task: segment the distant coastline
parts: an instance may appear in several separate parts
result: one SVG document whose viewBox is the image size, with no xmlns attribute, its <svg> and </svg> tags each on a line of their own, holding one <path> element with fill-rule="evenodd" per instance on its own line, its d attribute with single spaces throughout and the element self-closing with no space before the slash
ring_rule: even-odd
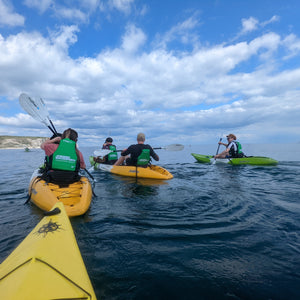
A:
<svg viewBox="0 0 300 300">
<path fill-rule="evenodd" d="M 46 137 L 38 137 L 18 136 L 0 136 L 0 149 L 23 149 L 27 148 L 30 149 L 39 148 L 42 142 L 45 141 Z"/>
</svg>

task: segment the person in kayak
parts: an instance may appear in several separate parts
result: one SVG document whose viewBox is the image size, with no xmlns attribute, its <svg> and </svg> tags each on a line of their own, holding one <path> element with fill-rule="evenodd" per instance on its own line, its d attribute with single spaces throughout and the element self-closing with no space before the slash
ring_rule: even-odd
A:
<svg viewBox="0 0 300 300">
<path fill-rule="evenodd" d="M 218 145 L 222 145 L 226 146 L 226 149 L 222 152 L 221 153 L 214 156 L 215 160 L 217 158 L 236 158 L 243 157 L 244 155 L 242 151 L 241 152 L 242 147 L 240 143 L 237 141 L 236 140 L 236 136 L 233 134 L 228 134 L 227 137 L 228 142 L 227 144 L 220 141 Z"/>
<path fill-rule="evenodd" d="M 44 150 L 47 157 L 46 162 L 46 167 L 44 176 L 46 176 L 49 181 L 55 182 L 70 183 L 78 180 L 80 177 L 78 174 L 80 168 L 85 169 L 86 167 L 82 153 L 78 150 L 76 144 L 78 137 L 78 133 L 74 129 L 68 128 L 63 133 L 61 137 L 59 136 L 47 140 L 41 144 L 41 148 Z"/>
<path fill-rule="evenodd" d="M 104 144 L 103 143 L 102 149 L 105 149 L 113 151 L 111 152 L 103 158 L 103 163 L 113 165 L 118 159 L 118 155 L 116 150 L 116 146 L 111 143 L 113 143 L 113 139 L 111 137 L 107 137 Z"/>
<path fill-rule="evenodd" d="M 147 167 L 150 162 L 152 156 L 154 160 L 159 161 L 159 156 L 156 154 L 151 146 L 147 144 L 143 144 L 145 143 L 145 134 L 140 132 L 137 136 L 137 144 L 130 145 L 128 148 L 123 150 L 120 157 L 115 163 L 114 165 L 122 165 L 126 158 L 126 165 Z"/>
<path fill-rule="evenodd" d="M 117 160 L 118 158 L 117 149 L 116 151 L 116 146 L 112 144 L 113 140 L 111 137 L 107 137 L 103 145 L 102 144 L 102 149 L 109 150 L 111 150 L 112 151 L 108 154 L 102 157 L 98 156 L 93 158 L 94 162 L 97 163 L 113 165 Z"/>
</svg>

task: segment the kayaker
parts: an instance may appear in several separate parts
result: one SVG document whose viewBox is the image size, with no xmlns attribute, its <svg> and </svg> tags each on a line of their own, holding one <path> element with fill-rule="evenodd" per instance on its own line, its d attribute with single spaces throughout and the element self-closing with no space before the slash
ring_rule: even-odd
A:
<svg viewBox="0 0 300 300">
<path fill-rule="evenodd" d="M 104 156 L 103 161 L 102 163 L 109 164 L 113 165 L 118 159 L 118 155 L 116 151 L 116 146 L 111 143 L 113 143 L 113 139 L 111 137 L 107 137 L 104 144 L 103 143 L 102 149 L 105 149 L 113 151 L 108 154 L 109 155 Z"/>
<path fill-rule="evenodd" d="M 159 156 L 156 154 L 151 146 L 147 144 L 143 144 L 145 143 L 145 134 L 140 132 L 137 136 L 137 144 L 130 145 L 128 148 L 123 150 L 120 157 L 114 165 L 122 165 L 126 158 L 126 165 L 147 167 L 147 165 L 149 165 L 151 159 L 150 156 L 153 157 L 154 160 L 159 161 Z"/>
<path fill-rule="evenodd" d="M 227 144 L 220 141 L 220 142 L 217 144 L 226 146 L 226 149 L 222 152 L 221 153 L 214 156 L 215 160 L 217 158 L 234 158 L 243 157 L 244 155 L 242 151 L 241 152 L 242 147 L 240 143 L 237 140 L 236 142 L 236 137 L 234 134 L 230 134 L 226 136 L 228 141 L 228 143 Z"/>
<path fill-rule="evenodd" d="M 44 150 L 47 157 L 46 175 L 43 176 L 48 176 L 50 181 L 61 182 L 72 182 L 77 181 L 79 177 L 78 172 L 80 168 L 85 169 L 86 167 L 82 153 L 78 150 L 76 144 L 78 137 L 78 133 L 74 129 L 68 128 L 63 133 L 61 137 L 58 136 L 52 139 L 47 140 L 41 144 L 41 148 Z"/>
</svg>

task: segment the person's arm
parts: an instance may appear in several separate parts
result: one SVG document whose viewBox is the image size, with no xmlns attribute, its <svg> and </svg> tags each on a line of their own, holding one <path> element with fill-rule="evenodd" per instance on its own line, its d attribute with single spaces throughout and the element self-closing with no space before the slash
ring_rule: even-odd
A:
<svg viewBox="0 0 300 300">
<path fill-rule="evenodd" d="M 86 166 L 82 153 L 78 150 L 80 158 L 80 168 L 82 169 L 86 169 Z"/>
<path fill-rule="evenodd" d="M 48 139 L 43 142 L 40 147 L 41 147 L 41 149 L 45 150 L 45 145 L 53 144 L 58 143 L 59 143 L 61 139 L 61 137 L 56 137 L 53 139 Z"/>
<path fill-rule="evenodd" d="M 150 147 L 150 155 L 155 159 L 153 160 L 159 161 L 159 157 L 155 152 L 151 146 Z"/>
<path fill-rule="evenodd" d="M 220 141 L 219 143 L 218 141 L 218 144 L 223 145 L 226 147 L 229 145 L 225 143 L 224 143 Z"/>
<path fill-rule="evenodd" d="M 125 149 L 121 152 L 121 156 L 126 156 L 130 154 L 131 152 L 130 151 L 130 147 Z"/>
</svg>

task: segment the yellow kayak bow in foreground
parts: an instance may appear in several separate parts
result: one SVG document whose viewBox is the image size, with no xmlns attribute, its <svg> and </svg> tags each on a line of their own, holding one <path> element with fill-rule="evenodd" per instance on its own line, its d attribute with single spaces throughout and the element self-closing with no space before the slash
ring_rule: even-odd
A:
<svg viewBox="0 0 300 300">
<path fill-rule="evenodd" d="M 57 213 L 52 215 L 44 217 L 33 230 L 0 266 L 0 293 L 1 299 L 14 300 L 71 299 L 96 299 L 94 291 L 87 272 L 82 258 L 68 217 L 66 214 L 63 203 L 58 202 L 50 213 Z"/>
</svg>

